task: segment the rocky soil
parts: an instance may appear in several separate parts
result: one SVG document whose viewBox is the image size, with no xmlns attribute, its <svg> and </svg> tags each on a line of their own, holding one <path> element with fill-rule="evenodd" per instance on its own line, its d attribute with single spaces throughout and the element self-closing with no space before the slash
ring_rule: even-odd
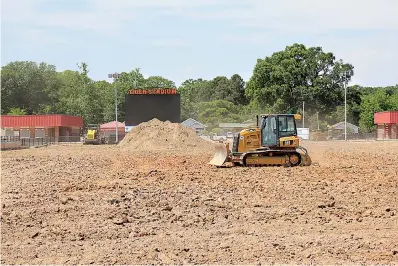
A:
<svg viewBox="0 0 398 266">
<path fill-rule="evenodd" d="M 56 145 L 45 148 L 2 152 L 1 193 L 1 264 L 144 264 L 155 263 L 178 264 L 250 264 L 258 263 L 377 264 L 398 264 L 398 169 L 397 158 L 398 142 L 308 142 L 304 143 L 316 164 L 309 167 L 286 168 L 282 167 L 254 168 L 214 168 L 206 163 L 211 159 L 208 154 L 171 153 L 163 150 L 150 150 L 111 146 Z"/>
</svg>

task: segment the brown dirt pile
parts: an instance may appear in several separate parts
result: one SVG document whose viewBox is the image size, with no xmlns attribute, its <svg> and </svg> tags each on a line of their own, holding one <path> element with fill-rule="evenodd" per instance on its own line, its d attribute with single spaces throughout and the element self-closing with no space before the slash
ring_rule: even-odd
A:
<svg viewBox="0 0 398 266">
<path fill-rule="evenodd" d="M 132 129 L 119 144 L 121 148 L 133 151 L 172 151 L 194 153 L 214 153 L 214 144 L 199 137 L 195 132 L 195 131 L 178 123 L 172 123 L 168 121 L 163 122 L 155 118 L 147 122 L 142 123 Z"/>
</svg>

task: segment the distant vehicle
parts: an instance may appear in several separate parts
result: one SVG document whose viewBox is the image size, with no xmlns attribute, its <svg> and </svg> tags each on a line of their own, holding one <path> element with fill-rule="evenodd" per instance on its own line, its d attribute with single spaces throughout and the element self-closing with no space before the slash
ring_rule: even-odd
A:
<svg viewBox="0 0 398 266">
<path fill-rule="evenodd" d="M 234 138 L 234 136 L 233 132 L 227 132 L 227 138 Z"/>
<path fill-rule="evenodd" d="M 84 145 L 89 144 L 104 144 L 105 142 L 105 138 L 101 132 L 100 131 L 100 125 L 96 124 L 89 124 L 87 127 L 87 131 L 84 137 L 84 141 L 83 143 Z"/>
<path fill-rule="evenodd" d="M 225 136 L 219 136 L 215 133 L 210 133 L 210 139 L 214 141 L 226 140 L 228 138 Z"/>
</svg>

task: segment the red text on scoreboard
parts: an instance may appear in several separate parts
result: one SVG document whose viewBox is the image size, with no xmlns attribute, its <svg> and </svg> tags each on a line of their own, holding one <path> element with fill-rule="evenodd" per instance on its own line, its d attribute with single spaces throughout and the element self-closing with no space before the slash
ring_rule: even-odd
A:
<svg viewBox="0 0 398 266">
<path fill-rule="evenodd" d="M 177 94 L 177 90 L 175 89 L 132 89 L 128 91 L 128 94 L 136 95 L 151 94 L 159 94 L 168 95 Z"/>
</svg>

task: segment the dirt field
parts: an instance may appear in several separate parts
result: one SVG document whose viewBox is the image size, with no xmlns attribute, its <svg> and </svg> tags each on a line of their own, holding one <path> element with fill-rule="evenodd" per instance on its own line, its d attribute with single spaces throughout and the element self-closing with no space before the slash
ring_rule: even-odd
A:
<svg viewBox="0 0 398 266">
<path fill-rule="evenodd" d="M 398 264 L 398 142 L 304 142 L 314 162 L 320 164 L 308 167 L 286 168 L 282 167 L 217 169 L 206 164 L 211 157 L 199 153 L 189 156 L 182 153 L 153 152 L 149 155 L 111 146 L 92 146 L 74 145 L 2 152 L 1 195 L 1 264 L 83 264 L 196 263 L 250 264 L 259 263 L 307 263 L 330 264 L 335 263 Z"/>
</svg>

